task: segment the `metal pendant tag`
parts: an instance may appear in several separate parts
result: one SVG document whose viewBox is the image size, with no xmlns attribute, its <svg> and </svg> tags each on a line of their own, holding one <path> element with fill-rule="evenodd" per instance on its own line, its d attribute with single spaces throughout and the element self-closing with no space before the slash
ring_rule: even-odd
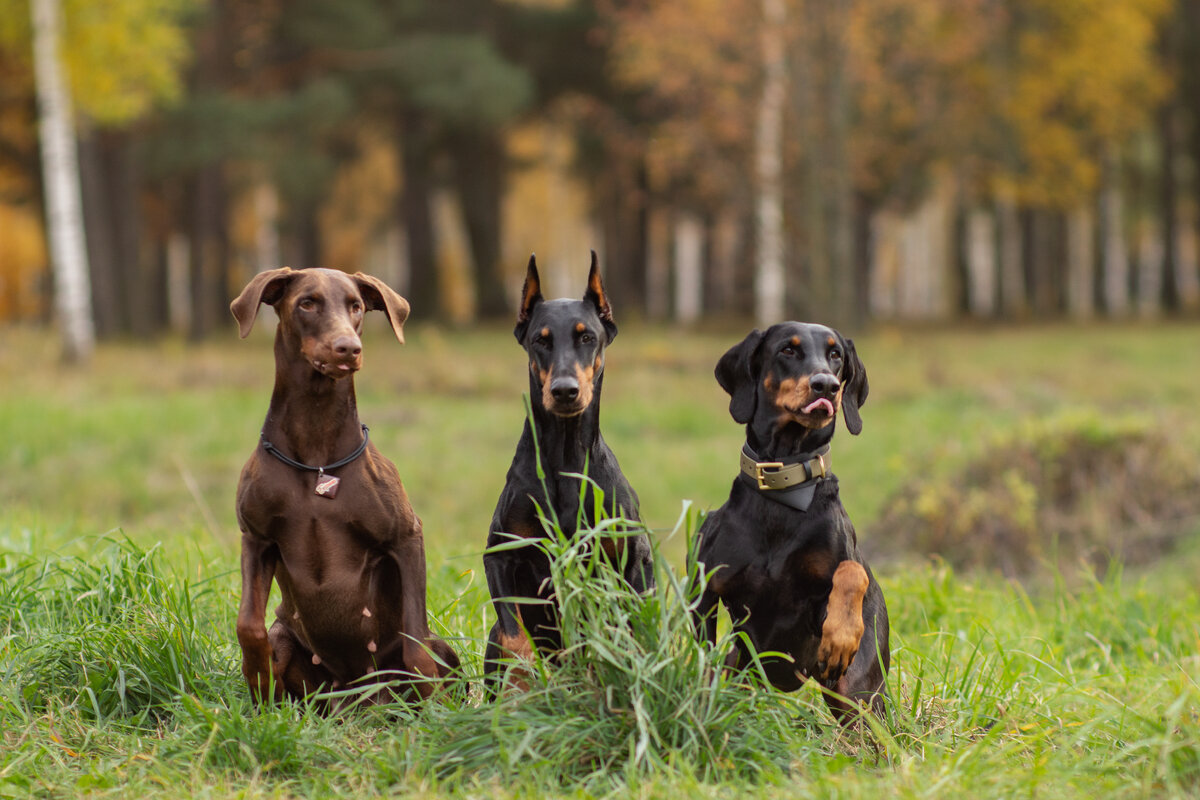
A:
<svg viewBox="0 0 1200 800">
<path fill-rule="evenodd" d="M 325 475 L 322 469 L 318 476 L 315 489 L 315 494 L 330 499 L 335 498 L 339 488 L 340 483 L 340 479 L 336 477 Z"/>
</svg>

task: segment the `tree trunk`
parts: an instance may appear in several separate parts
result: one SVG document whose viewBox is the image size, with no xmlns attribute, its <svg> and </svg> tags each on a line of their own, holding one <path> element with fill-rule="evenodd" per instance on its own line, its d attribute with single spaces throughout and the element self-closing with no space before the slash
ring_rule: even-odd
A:
<svg viewBox="0 0 1200 800">
<path fill-rule="evenodd" d="M 1091 318 L 1095 312 L 1095 227 L 1094 214 L 1090 204 L 1083 204 L 1071 211 L 1067 220 L 1067 259 L 1066 302 L 1068 315 L 1077 319 Z"/>
<path fill-rule="evenodd" d="M 994 215 L 985 209 L 975 209 L 969 212 L 966 224 L 966 249 L 968 296 L 968 310 L 972 317 L 991 318 L 996 314 L 997 287 L 996 246 L 996 228 Z"/>
<path fill-rule="evenodd" d="M 1128 315 L 1130 303 L 1129 263 L 1123 216 L 1123 200 L 1120 182 L 1118 157 L 1114 145 L 1106 155 L 1102 177 L 1101 200 L 1101 221 L 1103 233 L 1102 267 L 1103 271 L 1103 295 L 1107 314 L 1113 318 Z"/>
<path fill-rule="evenodd" d="M 436 260 L 436 247 L 430 199 L 433 191 L 432 149 L 426 123 L 418 114 L 406 114 L 401 117 L 399 134 L 401 147 L 402 189 L 399 197 L 400 213 L 408 248 L 409 284 L 406 288 L 406 295 L 413 308 L 426 320 L 441 317 Z"/>
<path fill-rule="evenodd" d="M 682 323 L 692 323 L 699 319 L 702 312 L 703 294 L 702 290 L 705 228 L 700 217 L 692 212 L 678 212 L 675 219 L 674 231 L 675 295 L 675 318 Z"/>
<path fill-rule="evenodd" d="M 113 206 L 106 190 L 108 181 L 99 135 L 93 131 L 80 137 L 78 143 L 80 183 L 93 309 L 96 335 L 101 339 L 113 337 L 127 329 L 125 309 L 125 289 L 118 265 L 120 260 L 114 238 L 114 213 L 120 213 Z"/>
<path fill-rule="evenodd" d="M 1000 305 L 1003 315 L 1009 318 L 1023 317 L 1027 313 L 1026 284 L 1023 263 L 1022 233 L 1018 209 L 1014 198 L 1006 194 L 1001 194 L 996 200 L 999 235 L 999 245 L 1000 279 L 998 284 Z"/>
<path fill-rule="evenodd" d="M 226 286 L 226 269 L 229 253 L 226 189 L 221 164 L 202 167 L 194 181 L 193 191 L 189 194 L 192 200 L 189 262 L 191 267 L 190 296 L 192 305 L 189 338 L 197 342 L 224 325 L 228 312 L 229 293 Z"/>
<path fill-rule="evenodd" d="M 497 129 L 475 133 L 460 133 L 454 137 L 455 181 L 474 268 L 475 307 L 479 316 L 486 318 L 507 318 L 511 313 L 506 299 L 501 253 L 502 205 L 507 158 L 504 141 Z"/>
<path fill-rule="evenodd" d="M 784 29 L 787 20 L 784 0 L 763 0 L 763 22 L 761 32 L 761 57 L 764 76 L 756 130 L 756 169 L 758 184 L 757 213 L 757 265 L 755 287 L 755 317 L 759 324 L 766 325 L 784 319 L 784 276 L 782 156 L 784 108 L 786 92 L 786 67 L 784 49 Z"/>
<path fill-rule="evenodd" d="M 648 218 L 646 244 L 646 280 L 644 289 L 646 314 L 649 319 L 658 321 L 665 320 L 670 312 L 670 263 L 671 241 L 670 211 L 664 208 L 655 207 L 649 211 Z"/>
<path fill-rule="evenodd" d="M 58 56 L 60 15 L 58 0 L 30 0 L 35 39 L 33 43 L 39 111 L 39 128 L 44 178 L 47 234 L 55 283 L 55 304 L 63 338 L 63 358 L 69 362 L 86 361 L 92 353 L 95 337 L 91 303 L 89 273 L 82 215 L 80 181 L 70 99 Z"/>
</svg>

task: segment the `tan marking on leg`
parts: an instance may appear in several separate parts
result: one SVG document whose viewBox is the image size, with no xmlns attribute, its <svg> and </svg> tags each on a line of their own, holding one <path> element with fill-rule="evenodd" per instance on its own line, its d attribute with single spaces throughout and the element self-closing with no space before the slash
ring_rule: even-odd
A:
<svg viewBox="0 0 1200 800">
<path fill-rule="evenodd" d="M 828 677 L 831 673 L 840 675 L 848 669 L 858 649 L 865 627 L 862 614 L 862 608 L 869 581 L 865 568 L 857 562 L 847 560 L 840 563 L 834 573 L 832 589 L 828 600 L 826 617 L 822 630 L 822 637 L 818 652 L 818 661 L 826 663 L 826 668 L 821 677 Z"/>
</svg>

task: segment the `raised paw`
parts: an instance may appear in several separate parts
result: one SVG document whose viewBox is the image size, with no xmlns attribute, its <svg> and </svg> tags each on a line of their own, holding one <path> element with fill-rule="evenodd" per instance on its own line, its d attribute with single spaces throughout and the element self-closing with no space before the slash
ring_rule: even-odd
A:
<svg viewBox="0 0 1200 800">
<path fill-rule="evenodd" d="M 834 682 L 846 672 L 858 650 L 865 628 L 862 615 L 863 601 L 869 582 L 865 569 L 857 562 L 847 560 L 840 563 L 835 571 L 817 655 L 817 674 L 822 680 L 830 683 Z"/>
</svg>

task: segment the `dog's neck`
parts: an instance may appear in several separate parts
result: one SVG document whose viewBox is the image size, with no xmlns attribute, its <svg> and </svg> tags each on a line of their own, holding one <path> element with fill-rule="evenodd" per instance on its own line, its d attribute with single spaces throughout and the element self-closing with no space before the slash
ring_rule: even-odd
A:
<svg viewBox="0 0 1200 800">
<path fill-rule="evenodd" d="M 836 419 L 824 427 L 815 429 L 805 427 L 793 422 L 779 425 L 777 419 L 759 415 L 746 426 L 747 443 L 760 460 L 786 460 L 815 452 L 832 441 L 835 428 Z"/>
<path fill-rule="evenodd" d="M 337 379 L 330 378 L 315 370 L 292 343 L 277 329 L 274 351 L 276 364 L 275 383 L 266 419 L 263 426 L 263 436 L 293 459 L 312 465 L 331 463 L 351 453 L 362 441 L 362 432 L 357 411 L 353 376 Z"/>
<path fill-rule="evenodd" d="M 563 472 L 584 473 L 589 458 L 593 456 L 601 441 L 600 433 L 599 410 L 603 373 L 593 380 L 592 400 L 582 413 L 573 417 L 560 417 L 547 410 L 542 401 L 542 388 L 531 374 L 530 393 L 533 426 L 527 418 L 524 432 L 527 437 L 536 436 L 537 448 L 541 455 L 542 464 L 548 475 L 556 475 Z"/>
</svg>

